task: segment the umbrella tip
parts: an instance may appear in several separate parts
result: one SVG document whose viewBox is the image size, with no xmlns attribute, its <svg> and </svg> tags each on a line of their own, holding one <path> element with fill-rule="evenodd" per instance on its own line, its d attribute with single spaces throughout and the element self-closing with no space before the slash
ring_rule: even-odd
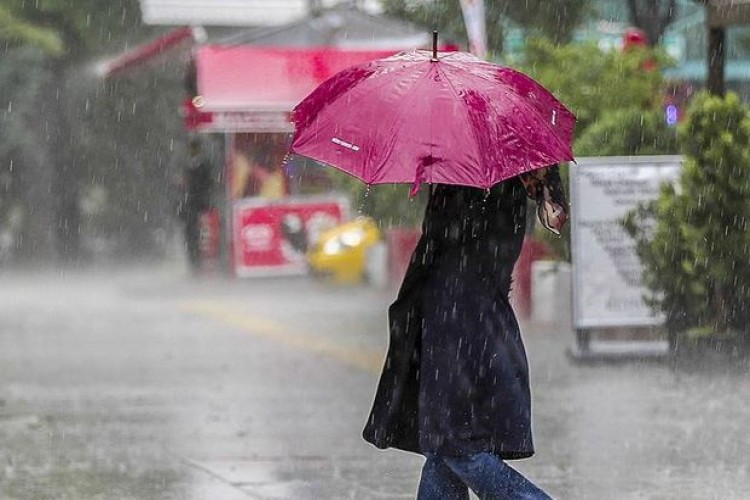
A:
<svg viewBox="0 0 750 500">
<path fill-rule="evenodd" d="M 431 60 L 431 61 L 436 62 L 438 61 L 437 53 L 438 51 L 438 30 L 433 30 L 432 37 L 432 50 L 433 54 Z"/>
</svg>

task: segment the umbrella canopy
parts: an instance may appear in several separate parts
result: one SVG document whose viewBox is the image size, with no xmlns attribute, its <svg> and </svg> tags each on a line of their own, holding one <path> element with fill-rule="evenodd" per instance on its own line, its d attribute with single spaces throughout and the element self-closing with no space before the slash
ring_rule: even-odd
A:
<svg viewBox="0 0 750 500">
<path fill-rule="evenodd" d="M 492 64 L 462 52 L 443 53 L 415 50 L 346 69 L 324 82 L 295 108 L 293 116 L 295 127 L 292 152 L 332 165 L 370 184 L 387 183 L 441 183 L 488 188 L 508 178 L 562 161 L 573 160 L 571 144 L 576 117 L 548 91 L 528 76 L 513 69 Z"/>
</svg>

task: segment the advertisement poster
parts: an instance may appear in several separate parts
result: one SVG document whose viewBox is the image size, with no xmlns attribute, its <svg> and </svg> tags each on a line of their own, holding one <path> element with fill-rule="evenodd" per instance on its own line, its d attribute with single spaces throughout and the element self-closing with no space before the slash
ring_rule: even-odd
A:
<svg viewBox="0 0 750 500">
<path fill-rule="evenodd" d="M 682 158 L 677 156 L 657 157 L 610 157 L 578 159 L 577 164 L 571 166 L 571 184 L 574 324 L 577 329 L 611 327 L 648 326 L 661 324 L 662 319 L 651 311 L 642 298 L 648 293 L 641 283 L 642 267 L 635 252 L 635 243 L 619 222 L 640 203 L 656 199 L 662 183 L 676 181 L 680 173 Z"/>
<path fill-rule="evenodd" d="M 246 199 L 235 202 L 233 215 L 234 249 L 234 259 L 235 271 L 238 276 L 267 276 L 306 273 L 305 251 L 317 241 L 321 233 L 347 220 L 349 211 L 347 201 L 342 198 L 300 197 L 273 201 L 265 199 Z"/>
</svg>

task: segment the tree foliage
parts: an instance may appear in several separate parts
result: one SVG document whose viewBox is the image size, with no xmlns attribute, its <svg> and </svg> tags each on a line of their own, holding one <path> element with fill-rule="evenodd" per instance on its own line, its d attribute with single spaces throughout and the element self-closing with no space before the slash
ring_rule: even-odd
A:
<svg viewBox="0 0 750 500">
<path fill-rule="evenodd" d="M 556 45 L 547 40 L 536 38 L 528 41 L 521 69 L 547 88 L 577 115 L 574 149 L 575 156 L 598 156 L 642 154 L 672 154 L 677 148 L 675 131 L 667 127 L 663 119 L 662 100 L 664 82 L 660 72 L 646 69 L 649 61 L 663 59 L 650 49 L 636 48 L 626 51 L 614 51 L 604 52 L 594 44 L 576 44 Z M 570 233 L 567 227 L 561 237 L 553 237 L 546 230 L 538 229 L 537 233 L 553 250 L 558 257 L 566 260 L 570 260 Z M 562 168 L 563 179 L 567 181 L 567 168 Z"/>
<path fill-rule="evenodd" d="M 180 191 L 177 184 L 182 165 L 187 161 L 184 126 L 178 114 L 182 98 L 183 67 L 178 63 L 164 65 L 156 71 L 120 77 L 97 88 L 98 97 L 87 95 L 91 103 L 89 109 L 78 118 L 80 148 L 77 157 L 85 159 L 80 190 L 82 199 L 88 201 L 82 205 L 82 231 L 89 237 L 107 243 L 109 252 L 120 258 L 157 256 L 165 250 L 164 246 L 173 229 Z"/>
<path fill-rule="evenodd" d="M 500 54 L 503 48 L 503 25 L 512 22 L 517 24 L 530 33 L 545 36 L 558 43 L 563 43 L 571 40 L 575 28 L 579 26 L 590 12 L 591 0 L 485 0 L 488 48 L 491 53 Z M 436 29 L 447 34 L 452 34 L 466 41 L 466 30 L 459 0 L 383 0 L 384 12 L 388 15 L 405 19 L 423 25 L 428 29 Z"/>
<path fill-rule="evenodd" d="M 32 46 L 40 49 L 47 53 L 57 55 L 62 53 L 63 49 L 63 43 L 58 33 L 53 30 L 48 29 L 23 20 L 18 17 L 6 7 L 0 4 L 0 42 L 5 44 L 7 48 L 22 46 Z"/>
<path fill-rule="evenodd" d="M 661 104 L 663 79 L 659 71 L 644 69 L 648 61 L 655 57 L 653 52 L 644 48 L 636 48 L 632 50 L 603 52 L 594 44 L 578 44 L 556 45 L 545 39 L 537 38 L 528 41 L 525 56 L 521 69 L 541 83 L 577 115 L 577 137 L 581 136 L 589 127 L 608 113 L 631 108 L 646 110 L 659 108 Z"/>
<path fill-rule="evenodd" d="M 509 18 L 525 29 L 530 35 L 545 36 L 557 44 L 571 42 L 574 32 L 592 12 L 590 0 L 539 0 L 533 1 L 521 0 L 507 1 L 507 11 Z"/>
<path fill-rule="evenodd" d="M 0 0 L 0 19 L 7 15 L 7 33 L 22 33 L 13 37 L 19 42 L 34 42 L 38 37 L 48 38 L 47 52 L 60 58 L 83 57 L 117 41 L 123 36 L 133 35 L 140 22 L 139 4 L 137 0 L 115 0 L 104 2 L 93 0 Z"/>
<path fill-rule="evenodd" d="M 676 128 L 667 126 L 663 111 L 659 108 L 644 109 L 636 107 L 613 110 L 606 113 L 583 132 L 575 144 L 575 156 L 627 156 L 677 154 L 679 150 L 677 139 Z"/>
<path fill-rule="evenodd" d="M 44 55 L 37 49 L 18 48 L 9 51 L 0 61 L 0 87 L 3 91 L 0 95 L 0 237 L 5 240 L 2 260 L 10 259 L 19 254 L 37 254 L 51 248 L 53 243 L 54 204 L 50 200 L 52 177 L 49 158 L 50 151 L 44 147 L 47 135 L 44 122 L 40 118 L 39 97 L 52 80 L 52 73 L 44 63 Z"/>
<path fill-rule="evenodd" d="M 0 13 L 7 13 L 14 32 L 1 29 L 9 50 L 0 61 L 0 85 L 3 89 L 0 143 L 0 176 L 7 178 L 6 191 L 0 193 L 0 224 L 23 220 L 14 250 L 18 258 L 45 259 L 56 256 L 69 261 L 79 261 L 94 246 L 100 250 L 104 240 L 113 252 L 149 254 L 171 225 L 170 187 L 172 159 L 179 150 L 181 126 L 177 114 L 182 87 L 180 64 L 162 68 L 158 74 L 140 74 L 132 81 L 107 84 L 93 71 L 95 59 L 115 52 L 150 35 L 152 30 L 141 25 L 138 0 L 115 0 L 107 3 L 94 0 L 0 0 Z M 57 45 L 46 46 L 27 36 L 7 35 L 30 30 L 51 36 Z"/>
<path fill-rule="evenodd" d="M 627 3 L 631 23 L 636 27 L 642 30 L 646 35 L 649 45 L 654 46 L 658 45 L 662 37 L 669 25 L 673 23 L 676 18 L 677 12 L 677 0 L 628 0 Z"/>
<path fill-rule="evenodd" d="M 721 334 L 731 333 L 744 337 L 745 345 L 750 346 L 750 205 L 750 114 L 737 95 L 729 93 L 725 98 L 703 94 L 696 97 L 689 109 L 686 122 L 680 127 L 680 143 L 687 160 L 677 186 L 664 186 L 658 199 L 631 213 L 626 222 L 626 228 L 636 239 L 638 253 L 645 267 L 645 283 L 654 294 L 650 300 L 652 305 L 666 315 L 667 326 L 674 332 L 698 332 L 705 331 Z"/>
<path fill-rule="evenodd" d="M 596 45 L 576 43 L 558 45 L 544 38 L 533 38 L 528 41 L 523 62 L 519 68 L 540 82 L 577 115 L 575 153 L 580 156 L 628 155 L 633 154 L 674 154 L 677 150 L 676 130 L 666 127 L 663 116 L 662 101 L 664 81 L 659 71 L 645 69 L 648 61 L 657 60 L 666 65 L 659 55 L 646 48 L 635 48 L 626 52 L 618 51 L 603 52 Z M 406 213 L 405 219 L 414 224 L 413 212 L 408 212 L 408 208 L 397 204 L 396 191 L 389 191 L 386 196 L 381 188 L 373 187 L 370 193 L 371 200 L 364 210 L 384 221 L 398 220 L 394 213 Z M 560 258 L 569 258 L 569 237 L 567 232 L 560 238 L 551 238 L 541 231 Z M 366 188 L 353 186 L 361 200 Z M 406 199 L 408 188 L 399 193 Z"/>
</svg>

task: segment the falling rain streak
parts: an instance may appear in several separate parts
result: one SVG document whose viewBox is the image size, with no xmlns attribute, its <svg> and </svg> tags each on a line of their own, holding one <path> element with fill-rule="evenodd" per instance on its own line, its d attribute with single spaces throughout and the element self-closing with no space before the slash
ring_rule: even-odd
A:
<svg viewBox="0 0 750 500">
<path fill-rule="evenodd" d="M 427 100 L 425 81 L 389 67 L 398 96 L 419 87 L 413 98 L 381 115 L 390 101 L 365 113 L 345 84 L 334 130 L 338 154 L 378 159 L 387 155 L 371 145 L 385 133 L 433 148 L 412 193 L 410 185 L 371 185 L 316 161 L 288 153 L 294 133 L 287 112 L 339 69 L 417 46 L 430 50 L 432 29 L 439 31 L 438 61 L 476 41 L 457 0 L 268 1 L 116 0 L 103 2 L 22 0 L 0 4 L 0 498 L 296 498 L 414 498 L 425 459 L 419 455 L 377 450 L 362 440 L 362 427 L 399 414 L 401 427 L 375 426 L 368 439 L 383 447 L 413 437 L 401 447 L 441 451 L 484 444 L 500 456 L 510 447 L 530 460 L 511 464 L 556 498 L 614 498 L 745 499 L 750 488 L 750 382 L 750 115 L 747 70 L 749 8 L 736 1 L 724 12 L 722 2 L 579 0 L 484 0 L 487 60 L 528 74 L 576 114 L 573 151 L 580 164 L 559 165 L 565 189 L 585 158 L 614 158 L 632 163 L 667 157 L 680 164 L 678 177 L 648 192 L 638 175 L 600 181 L 604 200 L 557 235 L 545 232 L 534 193 L 522 192 L 510 218 L 494 186 L 482 186 L 462 209 L 427 179 L 453 166 L 435 150 L 479 151 L 458 168 L 505 162 L 530 167 L 524 152 L 551 141 L 530 140 L 538 130 L 555 131 L 566 119 L 556 108 L 520 108 L 517 95 L 538 103 L 539 93 L 514 84 L 495 99 L 484 99 L 462 81 L 439 95 L 439 106 Z M 585 303 L 617 304 L 624 322 L 583 326 L 575 322 L 584 281 L 596 287 Z M 491 107 L 539 119 L 510 129 L 504 118 L 486 119 Z M 500 133 L 518 143 L 501 156 L 488 140 Z M 367 423 L 365 417 L 379 387 L 391 395 Z M 654 322 L 633 326 L 630 306 L 645 308 Z M 263 219 L 301 200 L 308 204 L 264 225 Z M 614 205 L 626 215 L 594 221 Z M 366 125 L 375 125 L 366 141 L 351 138 Z M 608 300 L 635 283 L 630 300 Z M 421 139 L 427 130 L 444 133 L 440 141 Z M 341 211 L 313 214 L 317 202 Z M 263 53 L 260 63 L 236 55 Z M 295 54 L 276 65 L 271 54 Z M 358 226 L 336 234 L 349 218 Z M 583 229 L 595 235 L 579 247 Z M 412 265 L 399 299 L 397 287 Z M 370 99 L 387 85 L 364 92 Z M 577 194 L 592 201 L 594 189 Z"/>
</svg>

